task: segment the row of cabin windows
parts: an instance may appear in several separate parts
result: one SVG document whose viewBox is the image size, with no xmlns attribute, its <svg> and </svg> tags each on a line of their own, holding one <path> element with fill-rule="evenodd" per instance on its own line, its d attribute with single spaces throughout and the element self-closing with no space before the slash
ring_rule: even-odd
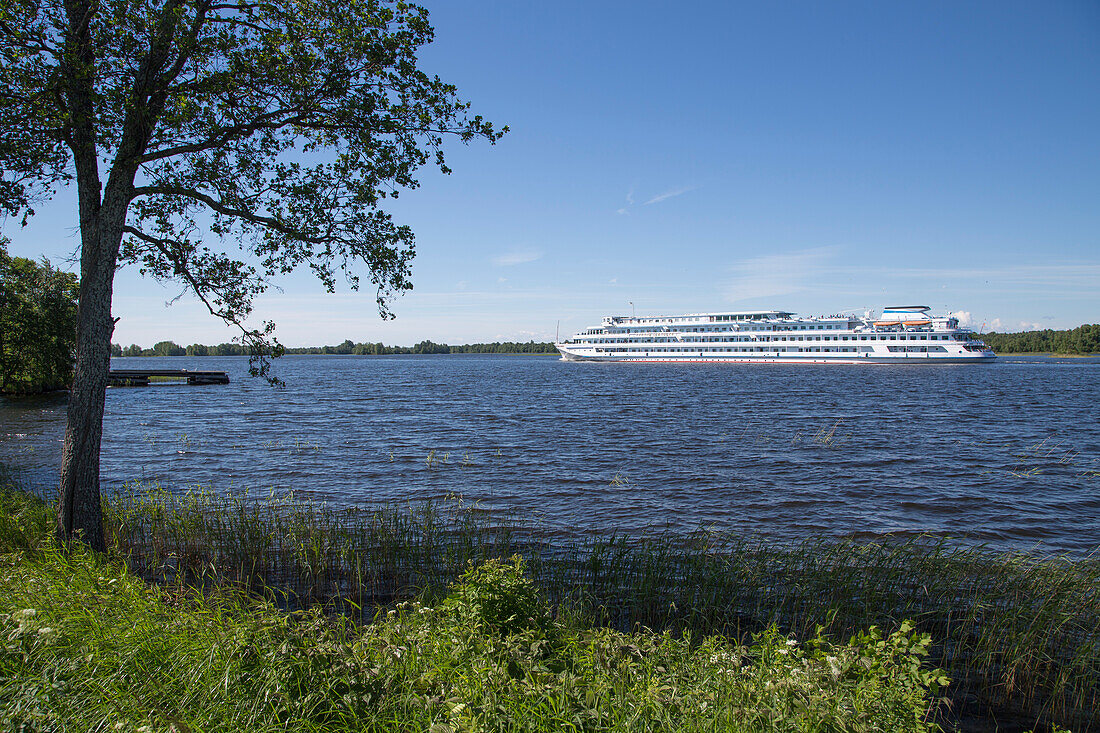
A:
<svg viewBox="0 0 1100 733">
<path fill-rule="evenodd" d="M 952 340 L 952 335 L 920 334 L 908 335 L 893 333 L 876 336 L 872 335 L 850 336 L 805 337 L 809 340 L 850 340 L 929 340 Z M 678 332 L 697 332 L 709 333 L 733 330 L 728 328 L 685 328 Z M 590 329 L 582 333 L 582 335 L 599 335 L 607 333 L 601 329 Z M 667 333 L 663 331 L 629 330 L 625 333 Z M 802 328 L 795 328 L 775 327 L 775 331 L 806 330 Z M 954 340 L 967 340 L 961 335 L 955 335 Z"/>
<path fill-rule="evenodd" d="M 758 314 L 738 315 L 713 316 L 708 319 L 711 321 L 746 321 L 763 320 L 774 316 L 774 314 L 768 313 L 756 313 Z M 678 323 L 693 321 L 697 321 L 700 317 L 683 317 L 679 318 L 662 318 L 632 319 L 633 322 L 638 323 L 655 324 Z"/>
<path fill-rule="evenodd" d="M 908 335 L 895 333 L 877 335 L 778 337 L 774 340 L 897 340 L 944 340 L 967 341 L 969 336 L 959 334 L 931 334 L 925 333 Z M 726 328 L 689 328 L 676 331 L 680 333 L 692 332 L 711 333 L 734 330 Z M 663 335 L 669 333 L 665 331 L 627 330 L 621 333 L 634 334 L 642 336 L 647 333 Z M 584 331 L 581 335 L 603 335 L 609 333 L 600 329 Z M 741 340 L 727 338 L 695 339 L 697 340 L 718 341 Z M 611 339 L 598 341 L 602 343 L 609 343 L 617 341 L 621 341 L 625 339 Z M 651 338 L 634 339 L 635 341 L 644 340 L 662 341 Z M 776 327 L 777 331 L 792 330 Z"/>
<path fill-rule="evenodd" d="M 821 324 L 819 325 L 807 324 L 802 325 L 780 326 L 761 326 L 753 330 L 805 331 L 810 330 L 837 330 L 846 328 L 846 324 Z M 678 331 L 689 332 L 704 332 L 725 331 L 734 330 L 730 327 L 700 326 L 679 327 Z M 644 327 L 627 327 L 627 330 L 638 332 L 654 331 L 651 327 Z"/>
<path fill-rule="evenodd" d="M 658 347 L 649 349 L 635 348 L 611 348 L 601 350 L 608 353 L 705 353 L 731 353 L 783 352 L 787 353 L 798 352 L 836 353 L 843 352 L 856 352 L 858 347 L 789 347 L 767 348 L 762 347 L 740 348 L 690 348 L 680 347 L 662 348 Z"/>
<path fill-rule="evenodd" d="M 897 346 L 891 345 L 887 347 L 890 352 L 945 352 L 948 350 L 945 347 L 937 345 L 919 346 Z"/>
<path fill-rule="evenodd" d="M 855 341 L 880 340 L 884 341 L 911 340 L 952 340 L 952 335 L 928 335 L 922 335 L 856 336 L 798 336 L 765 338 L 762 340 L 783 341 Z M 643 342 L 664 343 L 669 343 L 677 340 L 672 338 L 649 339 L 641 338 L 630 338 L 628 339 L 587 339 L 586 343 L 639 343 Z M 682 340 L 688 342 L 742 341 L 749 340 L 749 337 L 736 337 L 702 338 L 690 337 Z M 955 335 L 953 340 L 960 341 L 966 340 L 965 336 Z"/>
<path fill-rule="evenodd" d="M 796 330 L 800 331 L 811 330 L 835 330 L 847 328 L 847 324 L 841 323 L 833 324 L 803 324 L 783 326 L 759 326 L 756 330 L 778 330 L 787 331 Z M 681 327 L 679 330 L 696 332 L 701 331 L 710 331 L 731 330 L 730 327 L 700 326 Z M 628 329 L 641 331 L 652 330 L 651 326 L 620 326 Z M 659 320 L 655 321 L 640 321 L 640 323 L 653 324 L 662 324 L 680 322 L 671 320 L 664 321 Z M 589 329 L 583 333 L 599 332 L 599 329 Z M 735 320 L 754 320 L 752 319 L 731 319 Z M 719 321 L 724 320 L 719 317 Z"/>
</svg>

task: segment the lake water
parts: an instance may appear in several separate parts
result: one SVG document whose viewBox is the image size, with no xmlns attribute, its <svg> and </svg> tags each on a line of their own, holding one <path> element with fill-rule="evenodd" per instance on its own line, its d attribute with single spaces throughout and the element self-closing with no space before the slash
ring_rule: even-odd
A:
<svg viewBox="0 0 1100 733">
<path fill-rule="evenodd" d="M 815 536 L 866 537 L 892 533 L 929 533 L 1002 548 L 1032 548 L 1083 553 L 1100 547 L 1100 360 L 1002 356 L 995 364 L 895 366 L 581 364 L 534 356 L 455 355 L 416 357 L 288 356 L 275 362 L 285 390 L 247 376 L 247 358 L 115 359 L 114 367 L 216 369 L 231 373 L 230 386 L 160 386 L 108 389 L 102 467 L 106 491 L 130 480 L 152 481 L 177 491 L 196 486 L 261 494 L 289 490 L 342 505 L 417 502 L 457 495 L 495 511 L 507 509 L 539 522 L 550 532 L 688 530 L 709 527 L 780 541 Z M 64 427 L 64 395 L 0 402 L 0 461 L 19 468 L 24 482 L 54 486 Z"/>
</svg>

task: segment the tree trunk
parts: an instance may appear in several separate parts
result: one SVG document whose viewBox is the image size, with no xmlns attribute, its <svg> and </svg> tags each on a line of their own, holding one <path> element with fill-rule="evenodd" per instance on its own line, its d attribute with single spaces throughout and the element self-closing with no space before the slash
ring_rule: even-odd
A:
<svg viewBox="0 0 1100 733">
<path fill-rule="evenodd" d="M 111 310 L 114 277 L 125 211 L 111 211 L 115 208 L 106 203 L 98 213 L 95 231 L 84 234 L 82 247 L 76 363 L 68 404 L 68 418 L 62 457 L 57 532 L 63 544 L 77 538 L 99 552 L 106 551 L 100 492 L 100 454 L 103 415 L 110 362 L 110 348 L 114 325 Z"/>
</svg>

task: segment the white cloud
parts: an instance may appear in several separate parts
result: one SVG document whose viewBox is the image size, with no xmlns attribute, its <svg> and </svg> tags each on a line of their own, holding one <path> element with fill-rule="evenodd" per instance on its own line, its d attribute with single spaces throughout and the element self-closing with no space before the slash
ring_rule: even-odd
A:
<svg viewBox="0 0 1100 733">
<path fill-rule="evenodd" d="M 688 186 L 669 190 L 653 197 L 643 203 L 646 206 L 662 202 L 668 199 L 680 196 L 696 189 L 696 186 Z"/>
<path fill-rule="evenodd" d="M 624 215 L 628 214 L 635 203 L 634 194 L 634 187 L 632 186 L 627 193 L 625 197 L 626 205 L 616 210 L 616 213 L 620 215 Z"/>
<path fill-rule="evenodd" d="M 768 255 L 747 259 L 737 263 L 731 269 L 735 276 L 726 285 L 726 299 L 731 302 L 789 294 L 807 290 L 811 281 L 820 279 L 822 266 L 840 250 L 836 247 L 830 246 L 807 249 L 783 254 Z"/>
<path fill-rule="evenodd" d="M 513 266 L 530 262 L 535 261 L 543 257 L 543 252 L 533 249 L 528 248 L 526 249 L 514 249 L 496 257 L 492 261 L 495 266 Z"/>
<path fill-rule="evenodd" d="M 609 280 L 609 284 L 614 286 L 615 285 L 617 284 L 617 278 L 612 278 Z"/>
<path fill-rule="evenodd" d="M 971 312 L 965 311 L 955 311 L 948 314 L 952 317 L 956 318 L 961 326 L 970 326 L 973 321 Z"/>
<path fill-rule="evenodd" d="M 1041 330 L 1045 327 L 1041 323 L 1023 320 L 1012 323 L 1000 318 L 994 318 L 988 324 L 988 329 L 992 331 L 1003 332 L 1013 332 Z"/>
</svg>

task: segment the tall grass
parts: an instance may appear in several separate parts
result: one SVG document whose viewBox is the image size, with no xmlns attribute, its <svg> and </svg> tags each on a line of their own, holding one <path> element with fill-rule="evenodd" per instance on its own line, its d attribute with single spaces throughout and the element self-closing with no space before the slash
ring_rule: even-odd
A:
<svg viewBox="0 0 1100 733">
<path fill-rule="evenodd" d="M 610 536 L 582 539 L 549 536 L 519 517 L 488 513 L 460 502 L 366 509 L 342 509 L 283 496 L 263 501 L 199 492 L 177 495 L 136 486 L 113 497 L 107 511 L 109 535 L 137 574 L 162 584 L 215 585 L 227 582 L 267 595 L 283 607 L 327 606 L 331 611 L 370 618 L 377 608 L 415 597 L 438 598 L 469 564 L 520 553 L 527 559 L 528 574 L 550 604 L 591 615 L 604 625 L 624 631 L 641 626 L 681 634 L 719 634 L 740 642 L 774 624 L 801 639 L 812 638 L 818 625 L 832 639 L 843 639 L 873 624 L 893 629 L 908 618 L 935 640 L 931 661 L 946 668 L 953 679 L 951 693 L 958 706 L 1012 711 L 1033 721 L 1051 721 L 1084 729 L 1100 726 L 1100 560 L 989 551 L 916 539 L 867 543 L 810 541 L 791 546 L 773 546 L 715 532 L 635 538 Z"/>
<path fill-rule="evenodd" d="M 929 638 L 905 626 L 888 636 L 873 628 L 842 645 L 817 636 L 801 644 L 771 628 L 743 646 L 717 636 L 699 639 L 642 631 L 627 634 L 549 618 L 547 605 L 523 573 L 522 559 L 472 566 L 440 604 L 403 603 L 362 626 L 316 612 L 288 614 L 224 585 L 200 595 L 147 586 L 115 559 L 47 543 L 35 550 L 15 554 L 0 547 L 0 728 L 6 731 L 429 731 L 436 733 L 491 730 L 558 731 L 736 731 L 767 733 L 838 730 L 931 732 L 934 691 L 944 682 L 941 672 L 923 666 Z"/>
</svg>

